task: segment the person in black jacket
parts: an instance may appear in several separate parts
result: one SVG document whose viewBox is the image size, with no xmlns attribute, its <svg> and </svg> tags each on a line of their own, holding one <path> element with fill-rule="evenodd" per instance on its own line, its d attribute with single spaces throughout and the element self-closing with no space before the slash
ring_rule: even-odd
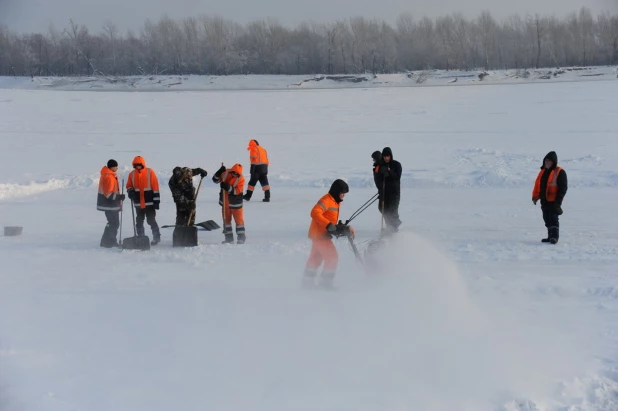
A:
<svg viewBox="0 0 618 411">
<path fill-rule="evenodd" d="M 203 178 L 207 176 L 207 172 L 200 168 L 193 169 L 185 167 L 175 167 L 168 184 L 172 194 L 176 207 L 176 226 L 194 225 L 195 221 L 195 213 L 191 216 L 191 221 L 188 221 L 191 214 L 196 208 L 195 201 L 195 189 L 193 183 L 193 177 L 199 175 Z"/>
<path fill-rule="evenodd" d="M 543 218 L 548 231 L 548 237 L 543 239 L 542 242 L 557 243 L 559 238 L 559 216 L 563 214 L 562 203 L 568 189 L 567 173 L 558 165 L 558 160 L 556 152 L 552 151 L 544 157 L 543 164 L 535 182 L 532 195 L 532 201 L 535 206 L 540 199 L 543 214 Z"/>
<path fill-rule="evenodd" d="M 385 222 L 388 230 L 392 232 L 397 232 L 402 223 L 399 217 L 400 189 L 400 183 L 402 172 L 402 168 L 401 164 L 393 159 L 393 154 L 390 147 L 385 147 L 381 153 L 382 158 L 378 165 L 374 168 L 374 180 L 378 186 L 379 196 L 379 211 L 383 213 Z"/>
<path fill-rule="evenodd" d="M 373 160 L 373 173 L 374 183 L 377 189 L 380 190 L 381 188 L 380 181 L 376 172 L 376 167 L 378 167 L 382 161 L 382 153 L 379 151 L 374 151 L 371 156 Z"/>
</svg>

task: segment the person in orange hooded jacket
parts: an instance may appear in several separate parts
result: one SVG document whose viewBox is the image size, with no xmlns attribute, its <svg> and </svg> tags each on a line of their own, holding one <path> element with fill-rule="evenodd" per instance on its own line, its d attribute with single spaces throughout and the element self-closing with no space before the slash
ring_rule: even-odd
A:
<svg viewBox="0 0 618 411">
<path fill-rule="evenodd" d="M 310 214 L 312 219 L 308 235 L 312 242 L 312 246 L 309 258 L 307 262 L 303 277 L 303 287 L 313 287 L 320 266 L 325 263 L 320 277 L 319 286 L 326 288 L 331 288 L 336 272 L 338 261 L 338 253 L 332 241 L 332 236 L 355 236 L 352 228 L 339 222 L 339 207 L 349 189 L 348 184 L 339 179 L 333 182 L 328 194 L 324 195 L 312 209 Z"/>
<path fill-rule="evenodd" d="M 259 181 L 263 191 L 264 191 L 264 195 L 263 202 L 270 202 L 270 186 L 268 180 L 268 171 L 269 161 L 267 151 L 261 146 L 259 144 L 257 140 L 251 139 L 247 149 L 250 153 L 250 160 L 251 164 L 250 169 L 250 179 L 246 193 L 243 197 L 245 201 L 250 201 L 256 184 Z"/>
<path fill-rule="evenodd" d="M 116 160 L 110 159 L 105 166 L 101 169 L 97 200 L 97 210 L 105 212 L 107 223 L 99 245 L 106 248 L 119 247 L 117 240 L 117 235 L 120 224 L 119 215 L 125 195 L 120 194 L 118 180 L 116 174 L 118 168 L 118 164 Z"/>
<path fill-rule="evenodd" d="M 243 210 L 243 195 L 245 180 L 243 173 L 243 169 L 241 164 L 235 164 L 232 168 L 228 169 L 222 164 L 221 168 L 216 172 L 212 179 L 214 183 L 220 185 L 219 203 L 222 207 L 222 212 L 224 223 L 224 227 L 223 231 L 225 238 L 223 244 L 234 242 L 232 226 L 232 217 L 236 224 L 237 244 L 244 244 L 246 240 L 245 228 Z"/>
<path fill-rule="evenodd" d="M 145 235 L 144 224 L 145 219 L 151 228 L 153 236 L 152 245 L 157 245 L 160 241 L 161 237 L 159 227 L 156 221 L 156 212 L 159 208 L 160 200 L 159 185 L 156 173 L 151 169 L 146 167 L 146 163 L 143 157 L 137 155 L 132 162 L 134 170 L 129 174 L 126 186 L 128 196 L 133 202 L 136 213 L 136 229 L 139 236 Z"/>
</svg>

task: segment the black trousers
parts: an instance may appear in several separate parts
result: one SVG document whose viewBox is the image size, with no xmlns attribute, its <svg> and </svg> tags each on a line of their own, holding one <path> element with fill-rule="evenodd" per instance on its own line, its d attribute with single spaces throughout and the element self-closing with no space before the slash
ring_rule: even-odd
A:
<svg viewBox="0 0 618 411">
<path fill-rule="evenodd" d="M 159 227 L 156 221 L 156 210 L 153 208 L 146 208 L 144 209 L 136 207 L 135 209 L 136 213 L 136 227 L 138 235 L 144 235 L 144 220 L 146 220 L 148 224 L 151 228 L 152 232 L 154 238 L 160 238 L 160 232 Z"/>
<path fill-rule="evenodd" d="M 176 218 L 176 223 L 174 223 L 178 226 L 183 226 L 187 225 L 187 222 L 191 213 L 191 210 L 187 210 L 182 208 L 177 207 Z M 191 225 L 195 224 L 195 212 L 193 212 L 193 215 L 190 222 L 189 221 L 189 225 Z"/>
<path fill-rule="evenodd" d="M 392 195 L 385 198 L 384 205 L 384 218 L 386 226 L 392 230 L 397 231 L 399 227 L 402 223 L 399 217 L 399 213 L 400 195 Z M 380 198 L 379 203 L 379 210 L 382 214 L 382 201 Z"/>
<path fill-rule="evenodd" d="M 263 188 L 266 187 L 270 188 L 269 187 L 269 183 L 267 175 L 267 173 L 265 173 L 259 174 L 255 173 L 250 176 L 250 180 L 248 184 L 248 190 L 250 191 L 254 191 L 250 188 L 255 186 L 259 180 L 261 187 Z"/>
<path fill-rule="evenodd" d="M 101 239 L 101 246 L 104 247 L 116 246 L 117 242 L 117 236 L 120 223 L 119 217 L 120 211 L 105 211 L 105 215 L 107 219 L 107 223 L 105 227 L 103 235 Z"/>
<path fill-rule="evenodd" d="M 545 225 L 548 229 L 549 238 L 559 238 L 559 216 L 555 210 L 555 202 L 550 202 L 543 205 L 542 206 L 543 217 Z"/>
</svg>

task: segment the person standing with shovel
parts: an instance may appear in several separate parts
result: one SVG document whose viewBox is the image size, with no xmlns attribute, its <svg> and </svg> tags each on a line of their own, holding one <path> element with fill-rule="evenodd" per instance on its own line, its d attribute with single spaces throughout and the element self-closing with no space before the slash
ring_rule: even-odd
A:
<svg viewBox="0 0 618 411">
<path fill-rule="evenodd" d="M 195 188 L 193 184 L 193 177 L 199 175 L 202 179 L 207 176 L 207 172 L 200 168 L 175 167 L 168 184 L 176 206 L 176 226 L 191 226 L 195 224 L 195 212 L 196 206 L 195 201 Z"/>
<path fill-rule="evenodd" d="M 222 164 L 221 168 L 215 173 L 212 179 L 214 183 L 220 185 L 219 203 L 222 207 L 222 212 L 224 224 L 224 228 L 223 232 L 225 237 L 223 243 L 233 243 L 234 239 L 232 227 L 232 217 L 236 224 L 237 244 L 244 244 L 246 240 L 243 210 L 243 195 L 245 180 L 243 173 L 243 168 L 241 164 L 235 164 L 232 168 L 228 169 Z"/>
<path fill-rule="evenodd" d="M 119 247 L 117 240 L 117 235 L 120 224 L 119 214 L 122 208 L 122 203 L 125 198 L 125 194 L 120 194 L 119 185 L 116 173 L 118 169 L 118 164 L 116 160 L 110 159 L 107 163 L 101 170 L 101 175 L 99 183 L 97 201 L 97 210 L 104 211 L 107 219 L 107 223 L 105 227 L 103 235 L 100 242 L 100 246 L 106 248 Z"/>
<path fill-rule="evenodd" d="M 126 185 L 127 191 L 127 195 L 134 203 L 136 218 L 136 228 L 138 236 L 145 236 L 144 221 L 145 219 L 152 229 L 153 238 L 151 245 L 156 245 L 160 243 L 161 237 L 159 227 L 156 221 L 156 212 L 159 208 L 160 202 L 159 183 L 155 172 L 151 168 L 147 168 L 145 160 L 142 156 L 136 156 L 132 163 L 134 170 L 130 172 Z"/>
</svg>

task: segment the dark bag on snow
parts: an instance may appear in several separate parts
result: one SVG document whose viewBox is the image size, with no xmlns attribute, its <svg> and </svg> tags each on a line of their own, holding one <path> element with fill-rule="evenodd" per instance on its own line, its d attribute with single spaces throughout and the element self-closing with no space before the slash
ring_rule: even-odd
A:
<svg viewBox="0 0 618 411">
<path fill-rule="evenodd" d="M 150 240 L 148 236 L 133 236 L 135 237 L 124 238 L 122 244 L 122 248 L 128 250 L 141 250 L 143 251 L 150 250 Z"/>
<path fill-rule="evenodd" d="M 198 245 L 198 232 L 197 227 L 193 226 L 185 227 L 187 226 L 178 226 L 174 228 L 173 237 L 173 247 L 194 247 Z"/>
</svg>

